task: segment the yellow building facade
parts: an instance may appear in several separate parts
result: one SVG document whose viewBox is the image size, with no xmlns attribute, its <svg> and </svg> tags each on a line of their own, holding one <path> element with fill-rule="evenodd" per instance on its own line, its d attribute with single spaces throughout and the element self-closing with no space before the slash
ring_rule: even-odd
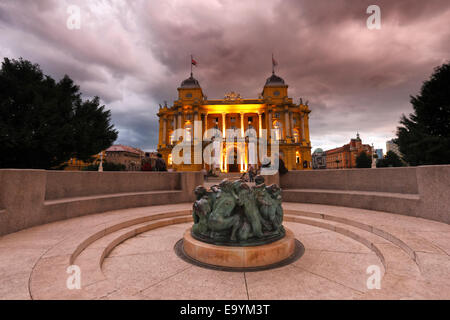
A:
<svg viewBox="0 0 450 320">
<path fill-rule="evenodd" d="M 231 129 L 236 130 L 244 137 L 248 129 L 253 129 L 259 139 L 263 137 L 263 129 L 267 129 L 268 154 L 271 154 L 270 145 L 272 138 L 277 140 L 279 147 L 279 156 L 283 159 L 288 170 L 306 170 L 311 169 L 311 147 L 309 131 L 309 107 L 300 100 L 299 104 L 294 103 L 292 98 L 288 98 L 288 86 L 283 79 L 273 73 L 267 80 L 260 96 L 256 99 L 242 99 L 239 94 L 233 93 L 228 94 L 222 99 L 207 99 L 199 83 L 191 73 L 190 77 L 183 81 L 178 89 L 178 100 L 174 101 L 172 106 L 161 106 L 158 113 L 159 121 L 159 137 L 158 152 L 162 154 L 169 168 L 179 171 L 195 171 L 212 169 L 214 165 L 206 164 L 202 156 L 201 163 L 194 161 L 194 150 L 203 150 L 211 142 L 210 138 L 203 136 L 207 130 L 215 128 L 221 131 L 224 143 L 221 149 L 220 160 L 214 167 L 222 172 L 243 172 L 249 169 L 248 142 L 230 144 L 225 142 L 227 138 L 227 130 Z M 180 143 L 192 147 L 191 161 L 175 164 L 173 160 L 173 151 L 175 146 Z M 174 135 L 176 129 L 182 129 L 185 134 L 185 138 L 179 139 Z M 201 139 L 196 135 L 195 128 L 201 131 Z M 262 165 L 259 153 L 257 166 Z M 201 121 L 201 127 L 194 125 L 196 121 Z M 269 130 L 274 130 L 272 136 Z M 257 153 L 261 151 L 258 147 Z"/>
</svg>

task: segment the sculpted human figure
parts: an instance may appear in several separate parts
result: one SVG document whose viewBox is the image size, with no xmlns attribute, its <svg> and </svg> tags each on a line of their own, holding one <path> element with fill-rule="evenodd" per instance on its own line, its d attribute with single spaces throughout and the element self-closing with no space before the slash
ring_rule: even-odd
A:
<svg viewBox="0 0 450 320">
<path fill-rule="evenodd" d="M 234 181 L 233 187 L 237 195 L 237 201 L 239 205 L 243 207 L 245 216 L 247 220 L 251 227 L 252 235 L 259 238 L 263 237 L 262 224 L 261 219 L 254 194 L 249 186 L 245 182 L 241 180 Z M 240 236 L 244 236 L 244 233 L 240 233 Z"/>
<path fill-rule="evenodd" d="M 207 190 L 202 186 L 196 187 L 194 192 L 197 200 L 194 202 L 193 209 L 193 214 L 192 212 L 194 222 L 193 231 L 195 233 L 204 235 L 208 235 L 208 223 L 209 215 L 211 211 L 214 200 L 213 196 L 209 197 Z"/>
<path fill-rule="evenodd" d="M 257 176 L 255 179 L 256 186 L 253 188 L 259 211 L 263 220 L 270 222 L 269 230 L 278 231 L 279 227 L 282 225 L 283 213 L 281 205 L 281 189 L 276 185 L 272 185 L 267 187 L 264 182 L 264 178 L 261 176 Z"/>
<path fill-rule="evenodd" d="M 208 221 L 208 226 L 210 230 L 216 232 L 225 231 L 231 228 L 231 235 L 230 240 L 235 241 L 236 239 L 236 233 L 239 227 L 240 223 L 240 216 L 232 214 L 235 207 L 237 203 L 238 198 L 234 191 L 232 187 L 232 183 L 225 178 L 219 185 L 219 191 L 216 196 L 216 198 L 210 215 Z"/>
<path fill-rule="evenodd" d="M 277 229 L 282 228 L 283 216 L 283 210 L 281 204 L 282 204 L 281 189 L 280 187 L 275 184 L 270 185 L 272 186 L 266 187 L 266 188 L 271 197 L 271 202 L 272 204 L 269 209 L 268 213 L 269 219 L 272 223 L 275 229 Z"/>
</svg>

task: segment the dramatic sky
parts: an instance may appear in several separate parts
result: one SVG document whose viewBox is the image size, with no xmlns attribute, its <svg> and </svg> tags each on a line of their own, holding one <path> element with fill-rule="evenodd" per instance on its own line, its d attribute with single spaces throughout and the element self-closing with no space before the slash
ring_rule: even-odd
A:
<svg viewBox="0 0 450 320">
<path fill-rule="evenodd" d="M 208 98 L 222 98 L 227 91 L 237 91 L 245 98 L 256 98 L 270 74 L 272 51 L 279 64 L 276 71 L 289 85 L 289 94 L 297 102 L 300 97 L 310 102 L 311 113 L 310 130 L 313 147 L 331 148 L 343 145 L 359 131 L 363 142 L 385 149 L 385 141 L 393 137 L 401 115 L 412 111 L 408 96 L 417 94 L 423 81 L 430 76 L 434 68 L 450 59 L 450 0 L 296 0 L 288 1 L 236 0 L 137 0 L 133 1 L 81 0 L 0 0 L 0 57 L 24 58 L 39 64 L 45 73 L 59 79 L 66 73 L 79 84 L 85 97 L 99 96 L 112 113 L 113 122 L 120 133 L 117 142 L 149 150 L 156 149 L 158 124 L 156 114 L 159 104 L 166 100 L 170 103 L 176 99 L 178 86 L 189 74 L 191 52 L 199 63 L 194 73 Z M 381 30 L 368 30 L 366 7 L 375 3 L 381 7 Z M 67 29 L 68 5 L 78 5 L 81 9 L 81 29 L 73 30 Z"/>
</svg>

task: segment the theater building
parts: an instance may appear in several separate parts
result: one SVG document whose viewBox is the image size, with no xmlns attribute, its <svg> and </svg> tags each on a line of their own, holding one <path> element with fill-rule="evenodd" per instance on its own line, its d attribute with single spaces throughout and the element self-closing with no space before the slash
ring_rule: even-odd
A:
<svg viewBox="0 0 450 320">
<path fill-rule="evenodd" d="M 267 80 L 259 97 L 254 99 L 244 99 L 238 94 L 231 92 L 222 99 L 209 99 L 205 96 L 199 83 L 192 75 L 187 79 L 183 81 L 178 89 L 178 100 L 174 101 L 173 106 L 161 105 L 158 113 L 159 121 L 159 139 L 158 150 L 162 155 L 169 167 L 179 171 L 196 171 L 204 169 L 208 170 L 212 168 L 224 172 L 245 172 L 249 167 L 248 142 L 229 144 L 225 143 L 227 136 L 227 129 L 233 129 L 240 133 L 244 138 L 249 129 L 256 134 L 258 138 L 264 137 L 262 128 L 268 130 L 268 156 L 271 154 L 270 145 L 272 137 L 279 143 L 279 156 L 284 160 L 286 167 L 290 170 L 300 170 L 311 169 L 311 147 L 309 131 L 309 115 L 311 111 L 306 102 L 294 103 L 292 98 L 288 98 L 288 86 L 285 81 L 273 72 Z M 206 164 L 202 156 L 201 164 L 194 164 L 194 145 L 203 149 L 211 142 L 211 137 L 202 137 L 199 142 L 194 130 L 194 121 L 201 121 L 201 130 L 203 135 L 208 129 L 216 128 L 221 131 L 223 142 L 219 160 L 213 164 Z M 191 161 L 187 160 L 180 164 L 174 164 L 172 152 L 175 145 L 180 143 L 187 144 L 192 148 Z M 175 139 L 174 130 L 182 128 L 186 136 L 181 139 Z M 258 155 L 258 166 L 260 166 L 262 156 Z M 271 136 L 269 129 L 274 129 L 274 135 Z M 263 152 L 258 148 L 257 152 Z"/>
</svg>

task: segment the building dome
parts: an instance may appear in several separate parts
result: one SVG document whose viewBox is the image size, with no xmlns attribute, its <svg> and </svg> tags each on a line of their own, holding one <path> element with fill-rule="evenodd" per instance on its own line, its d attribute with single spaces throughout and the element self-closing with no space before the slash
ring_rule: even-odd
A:
<svg viewBox="0 0 450 320">
<path fill-rule="evenodd" d="M 276 86 L 285 85 L 285 81 L 280 77 L 276 75 L 273 73 L 266 81 L 265 87 L 266 86 Z"/>
<path fill-rule="evenodd" d="M 191 76 L 182 82 L 180 88 L 200 88 L 200 84 L 199 84 L 198 80 L 195 79 L 191 73 Z"/>
<path fill-rule="evenodd" d="M 313 153 L 323 153 L 323 149 L 320 148 L 316 148 L 318 149 L 315 149 Z"/>
</svg>

